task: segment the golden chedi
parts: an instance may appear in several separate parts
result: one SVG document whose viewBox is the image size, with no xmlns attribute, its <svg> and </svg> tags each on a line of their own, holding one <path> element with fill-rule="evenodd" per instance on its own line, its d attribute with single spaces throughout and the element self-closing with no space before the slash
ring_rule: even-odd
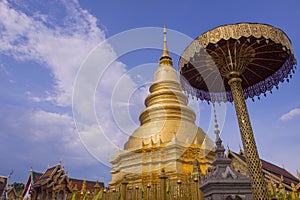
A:
<svg viewBox="0 0 300 200">
<path fill-rule="evenodd" d="M 128 139 L 124 146 L 124 150 L 117 152 L 115 156 L 110 160 L 113 166 L 111 171 L 112 177 L 111 186 L 119 185 L 126 175 L 126 180 L 130 183 L 140 183 L 155 182 L 160 174 L 163 168 L 166 174 L 172 179 L 179 178 L 185 181 L 187 176 L 191 174 L 193 170 L 193 164 L 196 158 L 200 164 L 200 171 L 204 174 L 214 158 L 213 154 L 210 150 L 213 145 L 210 139 L 206 138 L 207 136 L 202 129 L 195 125 L 195 114 L 193 110 L 187 106 L 188 100 L 186 96 L 182 91 L 177 72 L 173 66 L 172 59 L 167 49 L 166 32 L 166 28 L 164 28 L 164 46 L 162 54 L 159 61 L 159 65 L 154 75 L 154 80 L 149 89 L 150 93 L 145 100 L 146 107 L 139 116 L 140 125 Z"/>
</svg>

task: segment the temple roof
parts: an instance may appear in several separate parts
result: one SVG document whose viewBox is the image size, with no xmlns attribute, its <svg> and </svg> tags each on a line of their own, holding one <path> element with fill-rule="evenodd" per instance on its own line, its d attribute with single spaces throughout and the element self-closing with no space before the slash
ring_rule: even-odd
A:
<svg viewBox="0 0 300 200">
<path fill-rule="evenodd" d="M 24 189 L 22 193 L 23 198 L 29 189 L 30 189 L 31 185 L 34 185 L 39 179 L 43 174 L 44 173 L 33 171 L 31 168 L 29 176 L 25 185 Z"/>
<path fill-rule="evenodd" d="M 33 185 L 35 187 L 40 186 L 38 185 L 42 185 L 47 182 L 51 180 L 53 175 L 57 173 L 62 170 L 63 172 L 63 168 L 62 168 L 60 163 L 58 164 L 47 168 L 47 169 Z"/>
<path fill-rule="evenodd" d="M 297 178 L 285 169 L 278 166 L 262 159 L 260 159 L 262 163 L 262 166 L 263 170 L 268 172 L 274 175 L 280 179 L 282 175 L 283 179 L 283 183 L 289 186 L 293 183 L 296 185 L 299 181 Z M 237 157 L 241 160 L 246 164 L 246 159 L 244 155 L 243 154 L 239 154 L 229 150 L 228 155 L 228 157 L 233 157 L 231 156 Z"/>
<path fill-rule="evenodd" d="M 101 187 L 99 188 L 104 188 L 104 183 L 102 182 L 94 181 L 86 180 L 86 190 L 90 191 L 94 191 L 96 183 L 97 184 Z M 80 179 L 71 178 L 69 179 L 71 183 L 73 190 L 75 187 L 79 190 L 81 190 L 83 185 L 84 180 Z"/>
<path fill-rule="evenodd" d="M 44 186 L 48 186 L 52 188 L 52 186 L 57 185 L 66 180 L 67 186 L 71 191 L 75 189 L 75 188 L 78 190 L 82 190 L 83 186 L 84 183 L 85 185 L 85 190 L 88 191 L 93 192 L 97 187 L 102 188 L 104 188 L 104 183 L 102 182 L 86 180 L 79 179 L 73 178 L 69 178 L 67 174 L 64 170 L 60 163 L 59 164 L 49 167 L 48 167 L 44 173 L 36 172 L 30 169 L 30 173 L 29 177 L 22 194 L 23 197 L 31 191 L 28 191 L 34 188 L 38 188 Z"/>
<path fill-rule="evenodd" d="M 38 180 L 37 182 L 42 182 L 40 181 L 45 180 L 49 178 L 50 178 L 51 174 L 53 174 L 53 173 L 57 167 L 58 166 L 54 166 L 49 168 L 42 174 L 42 175 Z"/>
<path fill-rule="evenodd" d="M 13 187 L 9 187 L 11 188 L 8 188 L 6 192 L 8 197 L 10 196 L 14 196 L 12 197 L 17 199 L 18 195 L 18 194 L 15 188 Z"/>
</svg>

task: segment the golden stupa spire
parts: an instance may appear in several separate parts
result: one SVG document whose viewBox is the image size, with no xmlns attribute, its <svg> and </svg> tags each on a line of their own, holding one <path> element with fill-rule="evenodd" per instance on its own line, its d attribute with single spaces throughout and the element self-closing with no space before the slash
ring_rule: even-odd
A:
<svg viewBox="0 0 300 200">
<path fill-rule="evenodd" d="M 163 49 L 163 50 L 162 54 L 160 58 L 159 65 L 168 65 L 173 66 L 172 58 L 171 57 L 168 51 L 167 44 L 167 39 L 166 35 L 167 33 L 166 29 L 166 25 L 164 25 L 163 33 L 164 33 Z"/>
<path fill-rule="evenodd" d="M 134 132 L 124 146 L 124 149 L 140 148 L 140 146 L 165 144 L 174 140 L 173 138 L 183 143 L 187 141 L 191 142 L 195 140 L 195 134 L 199 132 L 197 140 L 200 145 L 203 141 L 204 135 L 199 127 L 195 125 L 195 113 L 191 108 L 187 106 L 188 100 L 186 96 L 182 91 L 177 72 L 173 65 L 172 59 L 167 48 L 166 27 L 164 27 L 164 45 L 158 68 L 157 69 L 154 74 L 153 81 L 149 89 L 150 93 L 145 100 L 145 104 L 146 108 L 142 111 L 139 117 L 140 125 Z M 186 132 L 192 133 L 187 136 Z"/>
<path fill-rule="evenodd" d="M 147 181 L 149 180 L 155 182 L 159 180 L 158 174 L 170 173 L 172 178 L 181 178 L 184 174 L 188 174 L 192 173 L 192 167 L 191 160 L 195 159 L 190 157 L 190 152 L 195 152 L 197 159 L 201 160 L 200 166 L 202 173 L 206 171 L 206 166 L 210 166 L 210 159 L 213 155 L 204 158 L 196 152 L 207 152 L 203 144 L 210 145 L 209 140 L 204 131 L 195 124 L 196 114 L 188 105 L 188 98 L 183 92 L 178 78 L 178 74 L 173 65 L 172 59 L 168 51 L 166 33 L 166 27 L 164 27 L 163 51 L 157 68 L 153 75 L 153 81 L 149 89 L 149 93 L 145 100 L 145 107 L 139 117 L 140 125 L 130 136 L 128 140 L 124 145 L 124 150 L 117 154 L 111 161 L 113 167 L 111 171 L 112 177 L 111 186 L 119 186 L 125 174 L 132 174 L 134 178 L 128 181 L 132 183 Z M 160 168 L 165 168 L 166 172 L 159 172 Z"/>
</svg>

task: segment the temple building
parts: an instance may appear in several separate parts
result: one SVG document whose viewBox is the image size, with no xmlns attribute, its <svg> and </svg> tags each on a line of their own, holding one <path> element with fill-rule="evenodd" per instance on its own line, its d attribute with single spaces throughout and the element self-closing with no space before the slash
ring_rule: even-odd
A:
<svg viewBox="0 0 300 200">
<path fill-rule="evenodd" d="M 42 199 L 40 200 L 62 199 L 60 200 L 66 199 L 64 200 L 70 199 L 75 200 L 84 199 L 91 199 L 99 193 L 105 187 L 103 182 L 83 180 L 73 178 L 69 178 L 63 167 L 62 168 L 61 163 L 50 167 L 43 173 L 36 172 L 31 169 L 30 172 L 29 177 L 26 183 L 22 196 L 24 200 L 28 199 L 35 200 Z"/>
<path fill-rule="evenodd" d="M 28 180 L 22 194 L 22 199 L 41 200 L 55 199 L 68 200 L 92 200 L 101 199 L 105 200 L 112 199 L 134 200 L 140 199 L 149 200 L 186 199 L 195 200 L 242 199 L 247 200 L 252 199 L 251 187 L 247 164 L 243 149 L 238 154 L 230 150 L 226 154 L 220 137 L 216 117 L 216 110 L 214 109 L 215 118 L 216 138 L 215 144 L 202 129 L 195 124 L 196 115 L 188 105 L 188 99 L 182 91 L 181 85 L 178 79 L 178 74 L 173 65 L 173 61 L 167 49 L 166 28 L 164 28 L 164 34 L 163 51 L 159 61 L 158 67 L 154 74 L 153 82 L 149 89 L 150 93 L 145 100 L 145 108 L 139 116 L 140 125 L 132 134 L 124 145 L 124 150 L 119 150 L 110 161 L 112 165 L 111 173 L 112 179 L 108 188 L 104 188 L 104 183 L 70 178 L 60 163 L 50 167 L 43 173 L 36 172 L 31 169 Z M 296 200 L 300 199 L 300 174 L 296 177 L 284 169 L 261 159 L 263 174 L 268 185 L 269 199 L 287 199 Z M 8 192 L 13 193 L 2 186 L 7 186 L 7 179 L 0 177 L 0 195 L 4 193 L 7 197 Z"/>
<path fill-rule="evenodd" d="M 10 175 L 8 176 L 0 176 L 0 200 L 18 200 L 19 198 L 19 196 L 16 191 L 15 188 L 10 185 L 9 182 Z"/>
<path fill-rule="evenodd" d="M 0 199 L 2 199 L 5 195 L 6 197 L 6 190 L 8 182 L 8 177 L 4 176 L 0 176 Z"/>
<path fill-rule="evenodd" d="M 173 62 L 167 48 L 166 31 L 164 27 L 164 48 L 152 83 L 149 89 L 150 93 L 145 100 L 145 108 L 139 116 L 140 125 L 132 134 L 124 145 L 124 150 L 119 150 L 110 161 L 112 165 L 111 173 L 113 178 L 109 184 L 111 189 L 104 193 L 105 198 L 117 197 L 127 199 L 209 199 L 217 197 L 221 199 L 251 199 L 251 186 L 245 157 L 242 150 L 238 153 L 228 150 L 226 156 L 217 133 L 216 147 L 213 141 L 195 124 L 195 112 L 187 106 L 188 100 L 186 96 L 182 91 L 177 72 L 173 66 Z M 286 170 L 261 159 L 264 176 L 269 186 L 270 197 L 274 199 L 280 199 L 282 195 L 287 197 L 298 196 L 300 188 L 299 178 L 295 177 Z M 199 190 L 200 185 L 203 191 Z"/>
<path fill-rule="evenodd" d="M 178 74 L 173 66 L 173 62 L 167 48 L 166 34 L 166 30 L 164 27 L 164 46 L 162 54 L 159 61 L 158 67 L 154 75 L 154 79 L 149 89 L 150 93 L 145 100 L 146 107 L 141 113 L 139 119 L 141 124 L 132 134 L 124 146 L 124 150 L 117 152 L 115 156 L 111 159 L 112 168 L 111 172 L 112 176 L 112 180 L 109 184 L 113 186 L 119 185 L 125 177 L 129 184 L 142 184 L 155 183 L 158 179 L 162 169 L 167 176 L 174 180 L 180 180 L 185 181 L 189 175 L 193 172 L 195 159 L 199 164 L 199 169 L 202 174 L 206 173 L 207 169 L 211 167 L 214 158 L 213 143 L 204 132 L 204 131 L 195 124 L 195 114 L 193 110 L 187 106 L 188 100 L 186 96 L 182 91 L 181 85 L 178 79 Z"/>
<path fill-rule="evenodd" d="M 287 191 L 291 191 L 293 190 L 293 186 L 291 185 L 299 185 L 300 177 L 300 176 L 297 178 L 285 169 L 266 161 L 262 159 L 259 160 L 261 160 L 263 173 L 267 183 L 271 183 L 272 181 L 273 186 L 275 183 L 278 187 L 281 183 Z M 248 176 L 247 167 L 245 156 L 243 150 L 240 150 L 238 154 L 228 149 L 227 156 L 229 158 L 233 161 L 232 162 L 231 164 L 234 169 L 247 176 Z M 298 190 L 300 189 L 299 187 Z"/>
</svg>

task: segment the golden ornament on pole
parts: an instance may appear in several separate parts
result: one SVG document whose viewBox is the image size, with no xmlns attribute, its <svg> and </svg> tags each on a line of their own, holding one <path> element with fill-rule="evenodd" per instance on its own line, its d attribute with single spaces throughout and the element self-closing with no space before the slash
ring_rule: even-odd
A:
<svg viewBox="0 0 300 200">
<path fill-rule="evenodd" d="M 218 27 L 203 34 L 196 38 L 184 51 L 179 61 L 181 80 L 184 90 L 198 99 L 210 102 L 234 102 L 237 117 L 243 145 L 247 162 L 252 189 L 252 199 L 268 199 L 267 189 L 254 137 L 246 104 L 245 99 L 250 98 L 259 97 L 262 93 L 265 97 L 268 90 L 271 94 L 274 85 L 277 89 L 279 83 L 285 80 L 289 81 L 296 66 L 296 62 L 290 40 L 283 31 L 272 26 L 264 24 L 250 23 L 241 23 L 222 26 Z"/>
</svg>

